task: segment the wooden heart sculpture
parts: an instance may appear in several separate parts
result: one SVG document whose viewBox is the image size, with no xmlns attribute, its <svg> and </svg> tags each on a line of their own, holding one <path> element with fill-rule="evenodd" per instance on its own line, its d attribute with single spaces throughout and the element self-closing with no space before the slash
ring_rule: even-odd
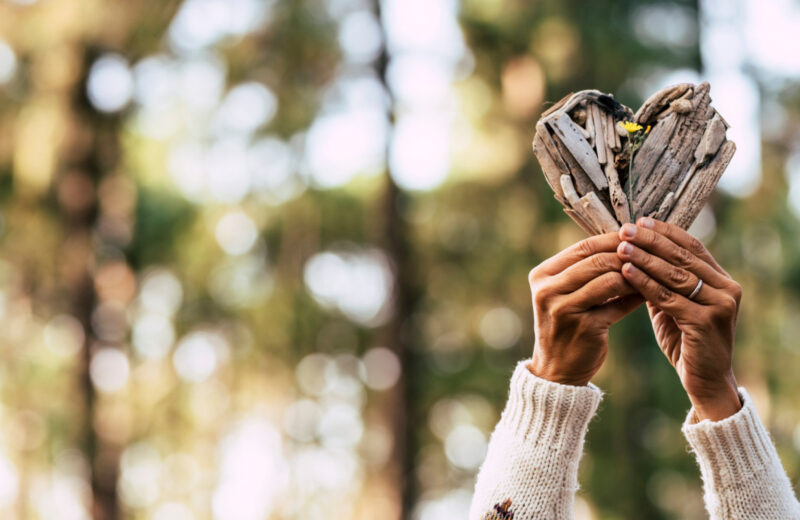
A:
<svg viewBox="0 0 800 520">
<path fill-rule="evenodd" d="M 687 229 L 697 216 L 714 189 L 736 150 L 735 143 L 726 139 L 727 123 L 710 104 L 709 84 L 704 82 L 697 85 L 687 83 L 668 87 L 652 95 L 635 114 L 631 109 L 617 102 L 612 95 L 593 90 L 586 90 L 568 95 L 543 113 L 536 126 L 533 149 L 548 182 L 567 214 L 590 235 L 618 230 L 621 224 L 643 216 L 650 216 Z"/>
</svg>

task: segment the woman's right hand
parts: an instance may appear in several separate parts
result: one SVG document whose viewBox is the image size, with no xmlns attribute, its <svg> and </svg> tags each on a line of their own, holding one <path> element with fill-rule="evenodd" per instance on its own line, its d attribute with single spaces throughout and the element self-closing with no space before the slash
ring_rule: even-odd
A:
<svg viewBox="0 0 800 520">
<path fill-rule="evenodd" d="M 530 272 L 529 280 L 533 298 L 535 336 L 536 340 L 532 359 L 527 368 L 535 375 L 553 382 L 572 385 L 586 385 L 600 368 L 607 355 L 609 326 L 620 320 L 643 302 L 643 298 L 628 283 L 621 274 L 622 261 L 615 252 L 621 241 L 616 232 L 591 237 L 576 244 L 543 262 Z"/>
<path fill-rule="evenodd" d="M 624 278 L 645 297 L 658 344 L 677 372 L 699 419 L 721 420 L 737 412 L 741 407 L 732 365 L 736 321 L 742 294 L 741 286 L 731 278 L 699 241 L 677 226 L 648 218 L 641 218 L 636 225 L 624 224 L 619 233 L 622 240 L 618 253 L 624 264 L 622 271 Z M 696 292 L 693 298 L 689 298 L 695 288 Z"/>
</svg>

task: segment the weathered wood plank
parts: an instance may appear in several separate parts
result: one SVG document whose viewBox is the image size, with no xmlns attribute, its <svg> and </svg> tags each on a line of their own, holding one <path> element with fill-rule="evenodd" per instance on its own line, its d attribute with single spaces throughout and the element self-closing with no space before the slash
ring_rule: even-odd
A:
<svg viewBox="0 0 800 520">
<path fill-rule="evenodd" d="M 565 214 L 566 214 L 575 222 L 589 235 L 593 235 L 600 234 L 599 231 L 595 230 L 592 225 L 585 221 L 583 217 L 573 209 L 565 207 L 563 210 Z"/>
<path fill-rule="evenodd" d="M 595 104 L 591 104 L 590 110 L 596 134 L 595 135 L 595 147 L 596 149 L 598 162 L 602 165 L 608 163 L 608 155 L 607 148 L 605 145 L 605 137 L 606 133 L 605 126 L 605 118 L 601 116 L 600 108 Z"/>
<path fill-rule="evenodd" d="M 562 175 L 560 178 L 560 185 L 566 199 L 573 208 L 577 207 L 579 204 L 580 197 L 577 192 L 570 175 Z"/>
<path fill-rule="evenodd" d="M 604 169 L 609 185 L 609 196 L 611 204 L 617 219 L 621 223 L 630 222 L 630 211 L 627 197 L 621 185 L 617 171 L 613 164 L 612 160 L 605 165 Z"/>
<path fill-rule="evenodd" d="M 536 126 L 536 133 L 540 138 L 551 158 L 555 162 L 558 169 L 563 173 L 569 173 L 569 167 L 562 157 L 555 141 L 543 121 L 539 121 Z"/>
<path fill-rule="evenodd" d="M 570 208 L 565 208 L 565 212 L 580 224 L 581 222 L 587 227 L 583 228 L 591 233 L 590 234 L 602 233 L 602 228 L 596 224 L 591 215 L 587 214 L 581 203 L 581 199 L 578 194 L 573 183 L 570 175 L 562 175 L 560 179 L 560 185 L 567 201 L 575 216 L 566 210 Z"/>
<path fill-rule="evenodd" d="M 713 191 L 735 152 L 737 146 L 731 141 L 726 141 L 722 146 L 716 156 L 707 164 L 696 172 L 666 220 L 669 223 L 675 224 L 687 230 L 701 210 L 705 202 Z"/>
<path fill-rule="evenodd" d="M 708 93 L 708 84 L 704 83 L 694 89 L 693 110 L 687 114 L 673 113 L 661 120 L 653 129 L 634 159 L 634 198 L 637 202 L 635 212 L 637 217 L 649 214 L 658 210 L 665 196 L 671 191 L 675 191 L 680 182 L 690 169 L 694 154 L 707 123 L 707 119 L 713 114 Z M 664 141 L 669 137 L 665 147 Z"/>
<path fill-rule="evenodd" d="M 705 131 L 694 153 L 695 161 L 700 164 L 703 164 L 716 154 L 725 139 L 726 133 L 726 128 L 724 122 L 718 114 L 716 114 L 708 123 Z"/>
<path fill-rule="evenodd" d="M 597 157 L 588 141 L 583 136 L 577 124 L 575 124 L 567 114 L 556 114 L 547 122 L 557 135 L 576 161 L 598 189 L 603 189 L 608 187 L 607 181 L 597 161 Z"/>
<path fill-rule="evenodd" d="M 693 162 L 689 170 L 682 180 L 678 187 L 674 192 L 669 192 L 673 194 L 674 200 L 676 200 L 680 198 L 687 185 L 688 185 L 695 173 L 699 165 L 697 162 Z"/>
<path fill-rule="evenodd" d="M 540 134 L 537 132 L 534 137 L 532 144 L 533 151 L 538 160 L 543 173 L 546 180 L 556 196 L 563 199 L 564 195 L 560 185 L 560 176 L 565 173 L 569 173 L 565 170 L 562 170 L 550 154 Z"/>
<path fill-rule="evenodd" d="M 661 204 L 656 212 L 652 213 L 648 216 L 657 220 L 664 220 L 671 210 L 675 199 L 675 192 L 669 192 Z"/>
<path fill-rule="evenodd" d="M 552 139 L 562 158 L 567 165 L 569 171 L 575 183 L 578 193 L 583 195 L 596 189 L 595 185 L 562 142 L 558 139 Z"/>
<path fill-rule="evenodd" d="M 615 131 L 614 126 L 614 120 L 611 114 L 606 113 L 605 116 L 606 146 L 610 156 L 616 146 L 616 142 L 618 138 Z"/>
<path fill-rule="evenodd" d="M 596 131 L 595 126 L 593 112 L 594 103 L 588 102 L 586 109 L 586 129 L 589 134 L 589 141 L 590 145 L 595 146 L 595 141 Z"/>
<path fill-rule="evenodd" d="M 694 86 L 690 83 L 684 83 L 675 85 L 659 91 L 650 96 L 637 111 L 634 116 L 634 120 L 639 124 L 644 125 L 653 123 L 658 113 L 667 108 L 671 101 L 684 95 L 686 91 Z"/>
<path fill-rule="evenodd" d="M 616 220 L 611 214 L 595 192 L 590 192 L 580 198 L 580 204 L 583 209 L 585 214 L 589 215 L 595 227 L 599 227 L 603 233 L 611 232 L 619 230 L 620 226 Z"/>
</svg>

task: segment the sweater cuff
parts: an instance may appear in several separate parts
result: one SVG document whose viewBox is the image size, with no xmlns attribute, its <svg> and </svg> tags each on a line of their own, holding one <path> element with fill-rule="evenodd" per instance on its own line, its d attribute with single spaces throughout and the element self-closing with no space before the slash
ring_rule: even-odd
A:
<svg viewBox="0 0 800 520">
<path fill-rule="evenodd" d="M 725 482 L 738 483 L 748 480 L 765 468 L 770 468 L 775 462 L 777 456 L 768 433 L 761 422 L 754 407 L 752 399 L 744 388 L 739 387 L 738 391 L 743 405 L 737 413 L 719 421 L 703 420 L 698 422 L 694 407 L 690 410 L 682 428 L 684 434 L 698 458 L 704 473 L 721 477 Z"/>
<path fill-rule="evenodd" d="M 526 441 L 533 440 L 537 443 L 546 443 L 553 448 L 570 451 L 580 449 L 589 423 L 597 409 L 603 394 L 599 388 L 590 383 L 586 386 L 572 386 L 549 381 L 532 374 L 527 367 L 531 360 L 526 360 L 518 363 L 511 380 L 508 403 L 501 417 L 500 424 L 505 431 Z"/>
</svg>

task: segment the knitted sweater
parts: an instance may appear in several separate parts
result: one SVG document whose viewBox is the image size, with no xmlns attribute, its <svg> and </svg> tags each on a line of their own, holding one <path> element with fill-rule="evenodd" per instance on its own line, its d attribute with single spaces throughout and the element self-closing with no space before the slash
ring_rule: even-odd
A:
<svg viewBox="0 0 800 520">
<path fill-rule="evenodd" d="M 602 392 L 595 385 L 581 386 L 562 385 L 539 378 L 530 373 L 524 361 L 519 363 L 512 377 L 508 401 L 489 443 L 487 455 L 478 475 L 468 520 L 555 520 L 572 519 L 574 496 L 578 488 L 577 473 L 587 428 L 602 398 Z M 697 420 L 691 409 L 682 430 L 694 453 L 703 476 L 705 504 L 712 520 L 800 520 L 800 506 L 767 431 L 762 424 L 747 392 L 738 388 L 743 405 L 739 412 L 721 421 Z"/>
</svg>

